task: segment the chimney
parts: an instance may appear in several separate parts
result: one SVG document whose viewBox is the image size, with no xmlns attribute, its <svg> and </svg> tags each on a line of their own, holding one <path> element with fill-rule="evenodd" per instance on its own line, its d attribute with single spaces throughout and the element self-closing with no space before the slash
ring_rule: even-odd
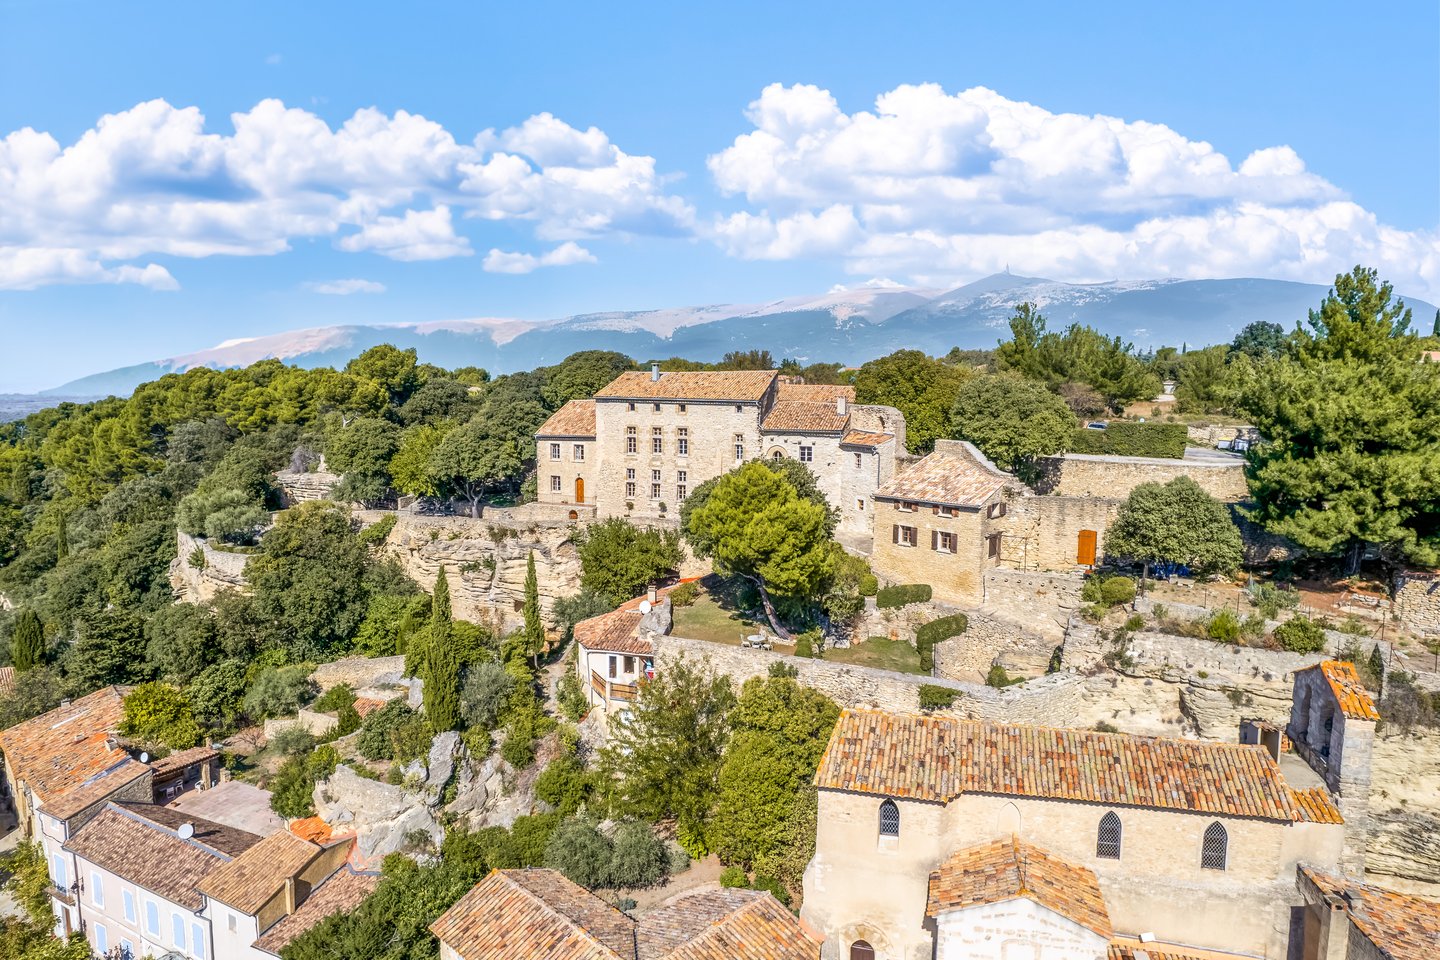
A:
<svg viewBox="0 0 1440 960">
<path fill-rule="evenodd" d="M 838 415 L 843 416 L 847 415 L 847 401 L 845 396 L 842 394 L 836 396 L 836 411 Z"/>
<path fill-rule="evenodd" d="M 658 362 L 652 362 L 651 367 L 651 382 L 657 382 L 661 376 L 660 366 Z"/>
<path fill-rule="evenodd" d="M 658 602 L 658 592 L 656 587 L 654 584 L 650 584 L 647 589 L 647 599 L 652 606 L 652 607 Z"/>
</svg>

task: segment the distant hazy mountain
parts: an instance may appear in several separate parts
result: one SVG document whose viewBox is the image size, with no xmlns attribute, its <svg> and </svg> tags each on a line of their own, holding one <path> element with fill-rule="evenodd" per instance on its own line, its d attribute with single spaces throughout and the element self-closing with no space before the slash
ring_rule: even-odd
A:
<svg viewBox="0 0 1440 960">
<path fill-rule="evenodd" d="M 581 349 L 618 350 L 641 361 L 678 356 L 714 361 L 730 350 L 765 348 L 776 358 L 795 357 L 805 362 L 840 362 L 854 365 L 905 347 L 941 354 L 952 347 L 989 348 L 1008 333 L 1005 322 L 1019 302 L 1036 302 L 1054 329 L 1079 321 L 1143 347 L 1202 345 L 1228 341 L 1248 323 L 1264 319 L 1291 328 L 1325 297 L 1326 286 L 1260 279 L 1170 280 L 1074 284 L 1000 273 L 949 291 L 880 287 L 849 290 L 748 305 L 726 304 L 632 312 L 593 313 L 540 322 L 496 318 L 388 325 L 344 325 L 228 341 L 208 350 L 100 373 L 67 383 L 46 393 L 70 395 L 126 395 L 141 383 L 198 366 L 227 369 L 272 357 L 306 367 L 339 366 L 371 346 L 383 343 L 415 348 L 421 360 L 450 368 L 474 364 L 499 374 L 554 363 Z M 1432 304 L 1406 299 L 1422 322 L 1435 315 Z"/>
</svg>

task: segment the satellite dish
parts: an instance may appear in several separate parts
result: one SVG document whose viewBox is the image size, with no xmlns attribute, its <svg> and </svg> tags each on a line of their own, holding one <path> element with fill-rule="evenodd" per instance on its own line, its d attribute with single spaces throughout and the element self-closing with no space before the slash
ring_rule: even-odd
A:
<svg viewBox="0 0 1440 960">
<path fill-rule="evenodd" d="M 141 763 L 149 763 L 149 756 L 148 752 L 141 752 L 139 759 Z"/>
<path fill-rule="evenodd" d="M 177 831 L 178 837 L 183 840 L 188 840 L 194 836 L 195 830 L 193 823 L 186 822 L 180 825 Z"/>
<path fill-rule="evenodd" d="M 639 611 L 643 616 L 651 612 L 652 606 L 648 599 L 642 601 L 639 606 Z"/>
</svg>

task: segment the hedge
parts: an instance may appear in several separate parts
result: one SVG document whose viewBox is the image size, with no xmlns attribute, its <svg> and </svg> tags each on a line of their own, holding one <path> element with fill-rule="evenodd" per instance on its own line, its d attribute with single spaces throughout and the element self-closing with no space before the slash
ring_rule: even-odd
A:
<svg viewBox="0 0 1440 960">
<path fill-rule="evenodd" d="M 919 688 L 919 703 L 922 710 L 945 709 L 953 705 L 958 696 L 959 691 L 950 688 L 929 684 L 922 684 Z"/>
<path fill-rule="evenodd" d="M 880 588 L 876 594 L 877 606 L 882 609 L 901 607 L 912 603 L 927 602 L 932 598 L 932 587 L 927 584 L 905 584 Z"/>
<path fill-rule="evenodd" d="M 1186 426 L 1181 424 L 1111 421 L 1103 431 L 1077 427 L 1069 449 L 1070 453 L 1178 459 L 1183 457 L 1188 435 Z"/>
<path fill-rule="evenodd" d="M 946 640 L 964 633 L 968 627 L 968 617 L 963 614 L 955 614 L 926 623 L 916 630 L 916 644 L 920 659 L 922 669 L 928 672 L 934 668 L 933 649 L 936 643 Z"/>
</svg>

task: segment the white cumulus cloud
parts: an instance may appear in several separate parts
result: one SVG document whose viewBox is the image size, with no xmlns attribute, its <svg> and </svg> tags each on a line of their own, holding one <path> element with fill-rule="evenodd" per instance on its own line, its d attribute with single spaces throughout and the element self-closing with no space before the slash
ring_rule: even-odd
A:
<svg viewBox="0 0 1440 960">
<path fill-rule="evenodd" d="M 1401 288 L 1432 294 L 1440 290 L 1440 235 L 1390 227 L 1317 174 L 1287 145 L 1256 150 L 1236 165 L 1207 142 L 1192 140 L 1162 124 L 1096 115 L 1056 114 L 979 87 L 951 95 L 936 84 L 900 86 L 877 97 L 874 111 L 844 112 L 829 92 L 814 86 L 771 84 L 748 108 L 752 129 L 707 160 L 714 181 L 723 194 L 744 198 L 748 209 L 717 217 L 706 229 L 720 246 L 735 257 L 770 259 L 839 255 L 854 274 L 903 275 L 915 282 L 945 282 L 1007 267 L 1068 280 L 1255 275 L 1324 282 L 1358 262 L 1375 266 Z"/>
<path fill-rule="evenodd" d="M 597 262 L 597 258 L 589 251 L 572 241 L 568 241 L 539 256 L 530 254 L 491 249 L 483 262 L 485 272 L 511 274 L 527 274 L 541 267 L 558 266 Z"/>
<path fill-rule="evenodd" d="M 376 294 L 385 292 L 386 286 L 380 282 L 356 278 L 348 278 L 329 281 L 314 281 L 303 284 L 303 288 L 313 293 L 342 296 L 356 294 Z"/>
<path fill-rule="evenodd" d="M 627 154 L 594 127 L 581 131 L 546 113 L 508 130 L 483 130 L 468 143 L 422 115 L 361 109 L 335 129 L 312 112 L 269 99 L 229 118 L 230 132 L 215 130 L 198 109 L 153 100 L 105 117 L 68 146 L 28 126 L 0 138 L 0 287 L 25 288 L 68 282 L 122 282 L 173 287 L 174 279 L 161 267 L 141 261 L 150 256 L 272 255 L 284 252 L 298 239 L 328 237 L 343 251 L 370 252 L 402 261 L 470 255 L 470 240 L 456 230 L 465 220 L 528 221 L 541 239 L 560 241 L 620 234 L 689 234 L 695 217 L 689 203 L 668 193 L 653 158 Z"/>
</svg>

